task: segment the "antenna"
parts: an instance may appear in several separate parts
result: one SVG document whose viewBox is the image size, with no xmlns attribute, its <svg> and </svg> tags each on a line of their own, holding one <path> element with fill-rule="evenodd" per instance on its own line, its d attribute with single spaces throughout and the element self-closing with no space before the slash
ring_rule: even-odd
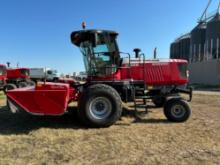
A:
<svg viewBox="0 0 220 165">
<path fill-rule="evenodd" d="M 213 0 L 209 0 L 209 1 L 201 17 L 198 22 L 201 23 L 203 22 L 203 20 L 206 20 L 207 11 L 212 1 Z M 205 16 L 205 19 L 204 18 Z"/>
<path fill-rule="evenodd" d="M 85 30 L 86 28 L 86 22 L 83 21 L 82 24 L 82 29 Z"/>
</svg>

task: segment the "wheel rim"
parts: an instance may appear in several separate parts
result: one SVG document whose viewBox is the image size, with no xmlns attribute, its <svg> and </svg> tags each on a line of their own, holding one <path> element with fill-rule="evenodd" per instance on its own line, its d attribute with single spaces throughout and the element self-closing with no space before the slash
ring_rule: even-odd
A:
<svg viewBox="0 0 220 165">
<path fill-rule="evenodd" d="M 112 110 L 112 106 L 110 100 L 104 97 L 96 97 L 98 98 L 93 99 L 90 104 L 89 109 L 90 113 L 93 118 L 101 120 L 105 119 L 110 115 Z"/>
<path fill-rule="evenodd" d="M 171 112 L 172 116 L 174 116 L 176 118 L 181 118 L 185 115 L 186 111 L 183 105 L 175 105 L 171 108 Z"/>
</svg>

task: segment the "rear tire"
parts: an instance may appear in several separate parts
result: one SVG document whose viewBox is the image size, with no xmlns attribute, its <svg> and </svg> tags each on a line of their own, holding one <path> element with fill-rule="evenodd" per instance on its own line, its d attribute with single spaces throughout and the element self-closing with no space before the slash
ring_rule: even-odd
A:
<svg viewBox="0 0 220 165">
<path fill-rule="evenodd" d="M 181 99 L 173 98 L 175 99 L 171 99 L 166 102 L 164 108 L 164 114 L 167 118 L 169 121 L 176 122 L 183 122 L 187 121 L 191 114 L 191 110 L 189 104 L 185 101 Z"/>
<path fill-rule="evenodd" d="M 112 125 L 121 117 L 122 111 L 122 102 L 120 97 L 118 93 L 115 89 L 110 86 L 103 84 L 98 84 L 90 86 L 89 86 L 83 93 L 80 99 L 79 104 L 79 109 L 78 113 L 80 118 L 84 123 L 90 127 L 107 127 Z"/>
<path fill-rule="evenodd" d="M 4 87 L 3 91 L 5 92 L 3 93 L 7 93 L 7 91 L 12 90 L 17 88 L 15 84 L 6 84 Z"/>
</svg>

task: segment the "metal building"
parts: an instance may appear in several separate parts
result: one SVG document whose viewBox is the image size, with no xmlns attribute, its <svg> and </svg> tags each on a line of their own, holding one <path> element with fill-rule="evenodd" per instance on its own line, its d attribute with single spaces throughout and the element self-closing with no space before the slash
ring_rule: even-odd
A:
<svg viewBox="0 0 220 165">
<path fill-rule="evenodd" d="M 206 23 L 202 22 L 200 22 L 191 32 L 190 49 L 190 62 L 202 61 L 204 59 L 205 51 L 206 32 Z"/>
<path fill-rule="evenodd" d="M 178 58 L 179 56 L 179 42 L 173 42 L 170 47 L 170 58 L 172 58 L 172 59 L 176 57 Z"/>
<path fill-rule="evenodd" d="M 190 79 L 190 83 L 208 84 L 213 85 L 220 85 L 220 4 L 219 2 L 218 10 L 214 12 L 214 14 L 207 15 L 207 11 L 212 1 L 213 0 L 209 0 L 208 4 L 200 19 L 199 18 L 198 24 L 190 33 L 182 36 L 177 39 L 171 44 L 170 49 L 170 58 L 183 59 L 187 59 L 189 62 Z"/>
<path fill-rule="evenodd" d="M 219 59 L 220 57 L 220 41 L 219 43 L 220 35 L 220 15 L 218 12 L 207 24 L 206 38 L 207 50 L 207 59 Z"/>
<path fill-rule="evenodd" d="M 190 63 L 189 65 L 190 79 L 190 83 L 193 84 L 201 84 L 216 85 L 220 85 L 220 60 L 216 60 L 212 59 L 211 60 L 198 62 L 194 63 Z"/>
<path fill-rule="evenodd" d="M 184 59 L 189 60 L 190 54 L 190 38 L 191 38 L 189 33 L 188 33 L 184 35 L 183 35 L 177 39 L 171 44 L 170 49 L 170 58 L 175 59 Z"/>
</svg>

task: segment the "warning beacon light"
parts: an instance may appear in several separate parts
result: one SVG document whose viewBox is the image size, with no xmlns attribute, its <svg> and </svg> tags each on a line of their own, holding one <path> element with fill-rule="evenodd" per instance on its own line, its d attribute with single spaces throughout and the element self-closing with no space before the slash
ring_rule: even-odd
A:
<svg viewBox="0 0 220 165">
<path fill-rule="evenodd" d="M 86 22 L 83 21 L 82 24 L 82 28 L 85 29 L 86 29 Z"/>
</svg>

